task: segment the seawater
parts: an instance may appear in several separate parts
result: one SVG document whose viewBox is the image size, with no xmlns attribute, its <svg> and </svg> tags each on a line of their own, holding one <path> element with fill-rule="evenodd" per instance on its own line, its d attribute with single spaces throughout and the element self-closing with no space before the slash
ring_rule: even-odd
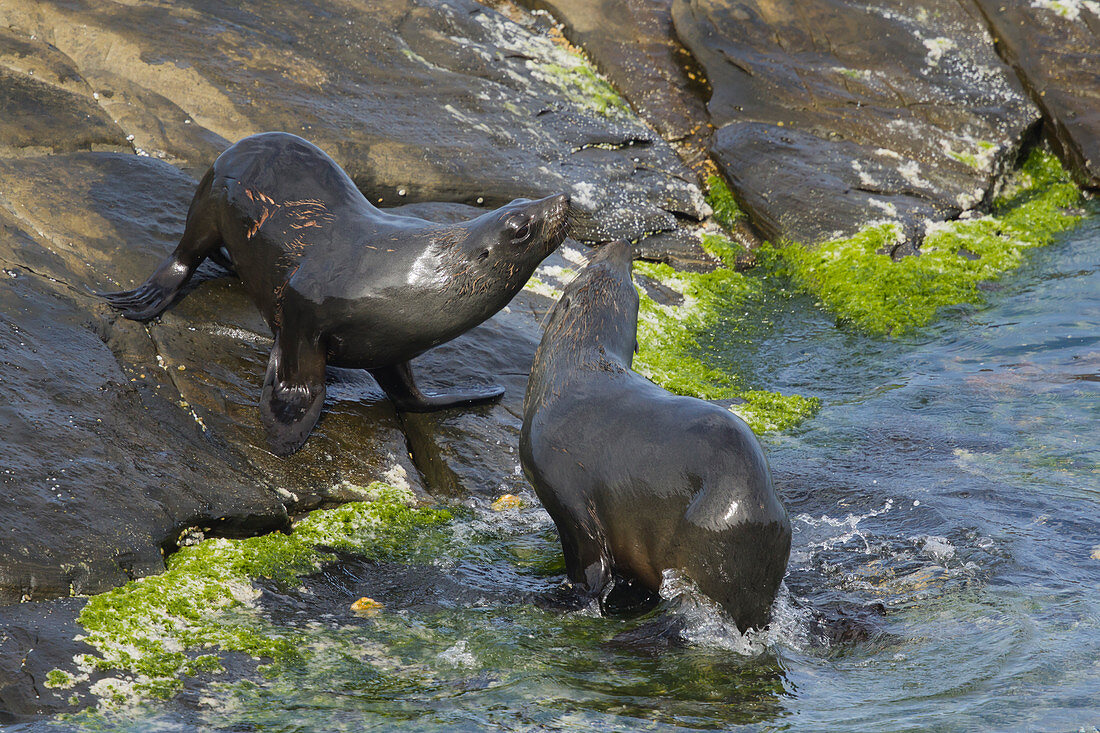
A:
<svg viewBox="0 0 1100 733">
<path fill-rule="evenodd" d="M 757 387 L 822 397 L 825 407 L 797 430 L 763 439 L 795 532 L 790 567 L 768 632 L 742 636 L 690 588 L 671 577 L 659 608 L 639 616 L 606 618 L 585 610 L 567 615 L 538 609 L 530 597 L 561 581 L 563 570 L 553 525 L 530 493 L 523 508 L 492 513 L 487 500 L 469 499 L 442 538 L 443 555 L 429 564 L 370 563 L 350 558 L 294 589 L 266 588 L 259 609 L 277 624 L 311 631 L 309 663 L 271 679 L 232 671 L 194 681 L 174 700 L 121 711 L 15 727 L 29 729 L 292 731 L 393 729 L 424 730 L 1024 730 L 1095 731 L 1100 725 L 1100 327 L 1100 217 L 1094 213 L 1079 228 L 1031 256 L 1020 270 L 989 288 L 985 306 L 955 310 L 919 336 L 893 340 L 866 338 L 837 325 L 810 300 L 769 281 L 766 303 L 748 318 L 760 324 L 753 348 L 708 355 L 716 363 L 749 375 Z M 384 601 L 385 608 L 372 616 L 351 617 L 346 605 L 362 594 Z"/>
</svg>

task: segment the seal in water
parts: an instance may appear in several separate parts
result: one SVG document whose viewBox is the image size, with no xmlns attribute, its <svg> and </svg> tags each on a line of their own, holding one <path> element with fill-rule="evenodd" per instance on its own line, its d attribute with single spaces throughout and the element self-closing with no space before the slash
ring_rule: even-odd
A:
<svg viewBox="0 0 1100 733">
<path fill-rule="evenodd" d="M 717 404 L 669 393 L 632 370 L 639 302 L 631 277 L 633 248 L 620 241 L 600 247 L 584 271 L 568 286 L 547 319 L 545 332 L 537 351 L 525 397 L 520 452 L 523 469 L 558 529 L 570 583 L 584 595 L 604 601 L 618 580 L 658 592 L 665 570 L 678 570 L 731 615 L 740 630 L 764 626 L 787 564 L 791 543 L 791 526 L 785 509 L 775 490 L 763 450 L 747 423 Z"/>
<path fill-rule="evenodd" d="M 166 309 L 205 258 L 233 267 L 275 335 L 260 401 L 261 417 L 273 451 L 284 456 L 301 447 L 318 419 L 325 396 L 325 364 L 369 370 L 400 411 L 428 411 L 494 399 L 504 393 L 498 386 L 463 392 L 426 395 L 415 386 L 408 360 L 480 324 L 502 308 L 525 284 L 536 266 L 565 239 L 570 210 L 568 194 L 561 194 L 534 201 L 520 199 L 464 223 L 448 225 L 387 213 L 372 206 L 340 167 L 318 147 L 292 134 L 273 132 L 246 137 L 223 152 L 203 178 L 191 203 L 181 243 L 144 283 L 134 290 L 103 295 L 125 317 L 141 321 L 156 317 Z"/>
</svg>

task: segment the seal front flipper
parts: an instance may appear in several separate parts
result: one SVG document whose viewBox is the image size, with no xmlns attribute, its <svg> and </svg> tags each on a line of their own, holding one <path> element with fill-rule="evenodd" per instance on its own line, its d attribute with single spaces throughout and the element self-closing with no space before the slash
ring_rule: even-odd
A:
<svg viewBox="0 0 1100 733">
<path fill-rule="evenodd" d="M 317 339 L 297 338 L 283 331 L 277 335 L 271 354 L 260 399 L 261 420 L 273 453 L 284 456 L 294 453 L 303 445 L 318 420 L 325 397 L 325 353 Z"/>
<path fill-rule="evenodd" d="M 611 565 L 608 552 L 602 538 L 602 530 L 581 518 L 577 522 L 573 527 L 564 527 L 556 522 L 562 544 L 568 579 L 587 593 L 601 598 L 612 580 Z"/>
<path fill-rule="evenodd" d="M 428 412 L 494 400 L 500 397 L 505 392 L 503 387 L 493 385 L 477 390 L 444 394 L 425 395 L 416 385 L 408 362 L 403 362 L 398 364 L 369 370 L 398 410 L 408 412 Z"/>
</svg>

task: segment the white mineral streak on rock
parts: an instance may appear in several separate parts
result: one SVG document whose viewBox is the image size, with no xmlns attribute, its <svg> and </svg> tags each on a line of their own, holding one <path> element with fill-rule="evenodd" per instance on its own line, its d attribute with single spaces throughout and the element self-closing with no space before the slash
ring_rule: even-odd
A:
<svg viewBox="0 0 1100 733">
<path fill-rule="evenodd" d="M 588 258 L 583 251 L 567 246 L 563 246 L 560 250 L 562 257 L 567 261 L 576 265 L 583 266 L 587 264 Z"/>
<path fill-rule="evenodd" d="M 588 209 L 595 210 L 597 203 L 596 197 L 597 193 L 597 189 L 592 183 L 581 181 L 572 185 L 572 192 L 573 202 L 580 207 Z"/>
<path fill-rule="evenodd" d="M 914 186 L 924 188 L 931 188 L 932 184 L 927 180 L 921 177 L 921 171 L 920 164 L 914 160 L 910 160 L 898 166 L 897 170 L 905 180 Z"/>
<path fill-rule="evenodd" d="M 928 51 L 926 57 L 926 63 L 930 66 L 937 66 L 945 53 L 958 47 L 954 40 L 944 37 L 938 37 L 930 39 L 922 39 L 922 43 Z"/>
<path fill-rule="evenodd" d="M 1072 22 L 1080 20 L 1082 10 L 1086 10 L 1100 18 L 1100 3 L 1093 0 L 1032 0 L 1031 7 L 1052 12 Z"/>
<path fill-rule="evenodd" d="M 898 217 L 898 212 L 894 203 L 875 198 L 872 198 L 868 200 L 869 205 L 882 211 L 888 216 L 896 220 Z"/>
<path fill-rule="evenodd" d="M 401 465 L 396 463 L 383 474 L 382 477 L 384 482 L 394 487 L 403 491 L 412 491 L 411 486 L 408 480 L 408 475 L 406 469 Z"/>
<path fill-rule="evenodd" d="M 878 187 L 880 184 L 868 172 L 864 170 L 861 164 L 858 160 L 851 160 L 851 168 L 856 172 L 859 177 L 861 185 L 868 187 Z"/>
</svg>

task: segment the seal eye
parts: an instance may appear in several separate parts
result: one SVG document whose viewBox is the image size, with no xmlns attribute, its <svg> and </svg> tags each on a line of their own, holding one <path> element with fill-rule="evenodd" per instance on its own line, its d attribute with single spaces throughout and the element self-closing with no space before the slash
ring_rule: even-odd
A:
<svg viewBox="0 0 1100 733">
<path fill-rule="evenodd" d="M 515 233 L 513 236 L 513 241 L 519 243 L 525 241 L 530 236 L 531 228 L 529 223 L 524 223 Z"/>
<path fill-rule="evenodd" d="M 488 249 L 481 252 L 477 257 L 478 262 L 485 262 L 489 257 L 490 253 Z"/>
</svg>

